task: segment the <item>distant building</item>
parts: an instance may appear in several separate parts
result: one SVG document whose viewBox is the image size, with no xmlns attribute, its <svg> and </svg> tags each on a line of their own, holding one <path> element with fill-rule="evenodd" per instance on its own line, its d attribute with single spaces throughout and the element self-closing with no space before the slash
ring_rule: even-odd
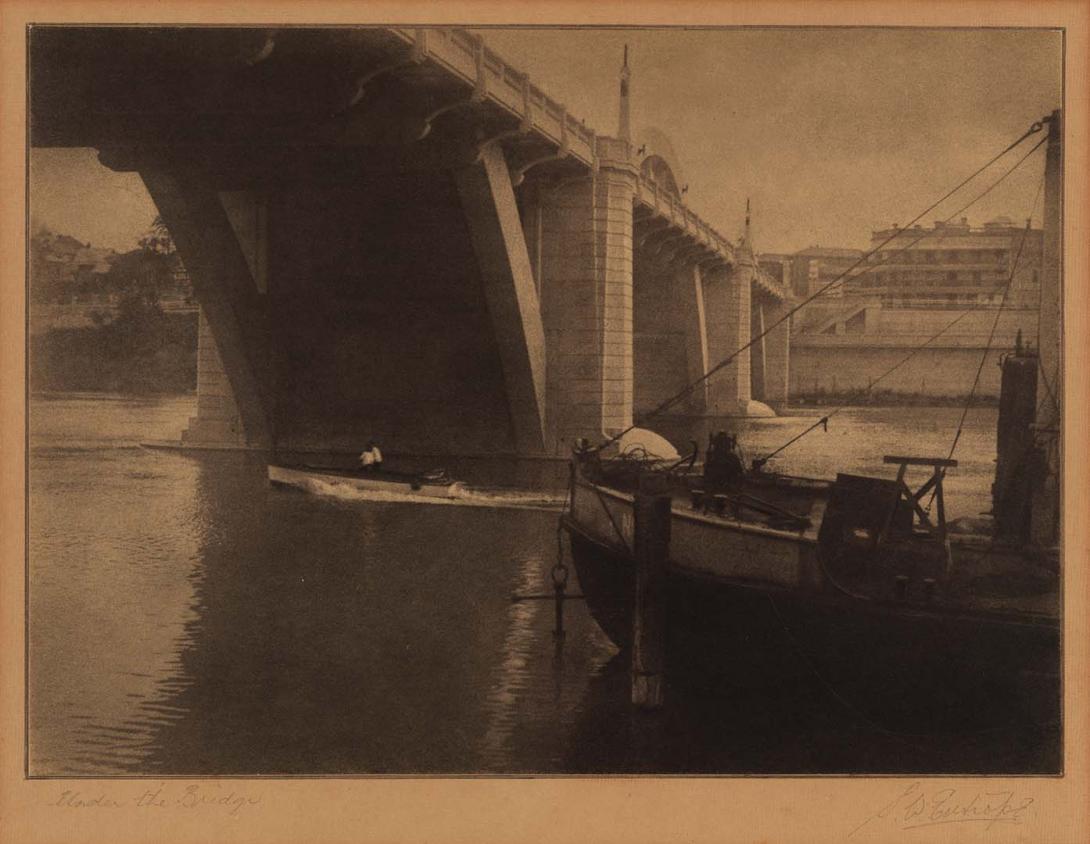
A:
<svg viewBox="0 0 1090 844">
<path fill-rule="evenodd" d="M 930 229 L 917 225 L 910 229 L 892 228 L 873 232 L 871 248 L 875 250 L 866 263 L 865 270 L 847 282 L 847 293 L 878 300 L 887 307 L 923 307 L 954 308 L 967 305 L 998 306 L 1013 268 L 1013 278 L 1005 307 L 1030 308 L 1037 306 L 1043 239 L 1043 230 L 1016 225 L 1009 217 L 999 217 L 978 228 L 971 227 L 966 217 L 957 223 L 936 222 Z"/>
<path fill-rule="evenodd" d="M 43 230 L 32 237 L 30 245 L 31 333 L 37 334 L 56 329 L 80 328 L 107 322 L 117 315 L 120 300 L 131 285 L 141 283 L 154 288 L 159 305 L 164 311 L 195 312 L 197 308 L 188 274 L 176 253 L 151 253 L 139 248 L 120 255 L 111 249 L 94 247 L 69 236 Z M 167 273 L 154 264 L 166 260 Z"/>
<path fill-rule="evenodd" d="M 856 267 L 864 253 L 863 250 L 847 248 L 813 246 L 791 254 L 761 254 L 760 263 L 773 277 L 781 278 L 795 296 L 802 298 L 811 296 L 828 287 L 823 297 L 835 298 L 843 296 L 848 288 L 844 283 L 832 284 L 842 276 L 851 275 L 864 271 L 862 267 Z"/>
<path fill-rule="evenodd" d="M 69 236 L 44 231 L 35 235 L 31 241 L 31 269 L 32 291 L 35 301 L 61 304 L 74 301 L 87 300 L 102 292 L 106 279 L 117 256 L 113 250 L 92 247 Z"/>
<path fill-rule="evenodd" d="M 939 397 L 949 399 L 967 395 L 978 376 L 977 396 L 999 395 L 999 358 L 1013 347 L 1020 332 L 1025 342 L 1034 344 L 1038 330 L 1038 302 L 1043 240 L 1043 231 L 1016 225 L 1009 217 L 999 217 L 975 229 L 964 217 L 960 222 L 873 231 L 869 256 L 861 250 L 814 247 L 789 255 L 763 255 L 761 265 L 777 264 L 790 274 L 792 291 L 799 298 L 810 296 L 842 275 L 845 280 L 792 317 L 789 391 L 793 398 L 835 397 L 846 402 L 873 390 L 913 398 Z M 1004 302 L 1008 279 L 1012 282 Z"/>
</svg>

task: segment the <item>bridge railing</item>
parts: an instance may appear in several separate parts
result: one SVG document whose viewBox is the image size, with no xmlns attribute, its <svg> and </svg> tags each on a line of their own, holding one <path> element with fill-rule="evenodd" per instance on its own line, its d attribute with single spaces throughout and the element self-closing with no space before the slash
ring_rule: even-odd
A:
<svg viewBox="0 0 1090 844">
<path fill-rule="evenodd" d="M 651 180 L 641 177 L 637 182 L 635 201 L 649 210 L 655 215 L 669 221 L 671 226 L 678 229 L 723 258 L 726 263 L 734 263 L 734 246 L 670 192 L 662 189 Z"/>
<path fill-rule="evenodd" d="M 394 28 L 390 31 L 416 51 L 416 56 L 433 61 L 472 87 L 475 98 L 490 100 L 524 123 L 528 131 L 536 132 L 561 148 L 566 148 L 568 155 L 591 169 L 594 165 L 595 132 L 567 112 L 566 108 L 529 81 L 528 75 L 509 64 L 496 53 L 487 47 L 480 36 L 461 29 L 418 27 L 414 28 Z"/>
<path fill-rule="evenodd" d="M 596 166 L 596 134 L 581 121 L 571 116 L 565 107 L 529 81 L 528 75 L 509 64 L 487 46 L 479 35 L 455 28 L 414 27 L 390 29 L 392 33 L 411 48 L 417 60 L 430 60 L 471 86 L 473 98 L 492 101 L 521 121 L 527 132 L 535 132 L 552 142 L 569 157 L 592 169 Z M 641 176 L 637 181 L 635 201 L 649 209 L 654 215 L 663 217 L 712 255 L 731 265 L 735 260 L 734 248 L 730 241 L 705 222 L 677 197 Z M 767 293 L 782 300 L 789 298 L 788 292 L 770 276 L 759 270 L 754 275 L 754 282 Z"/>
</svg>

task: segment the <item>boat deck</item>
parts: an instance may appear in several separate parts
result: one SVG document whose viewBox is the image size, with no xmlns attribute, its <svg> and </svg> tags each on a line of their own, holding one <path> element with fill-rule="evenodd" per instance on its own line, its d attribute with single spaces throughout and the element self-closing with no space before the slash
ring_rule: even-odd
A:
<svg viewBox="0 0 1090 844">
<path fill-rule="evenodd" d="M 898 604 L 930 611 L 956 611 L 1000 617 L 1022 616 L 1030 623 L 1055 621 L 1059 615 L 1059 570 L 1026 554 L 1023 549 L 978 536 L 952 536 L 945 542 L 912 525 L 911 514 L 881 515 L 889 510 L 866 482 L 871 479 L 847 478 L 855 495 L 861 491 L 871 508 L 857 521 L 840 519 L 836 512 L 827 520 L 827 505 L 835 501 L 834 482 L 752 472 L 728 489 L 708 492 L 700 475 L 671 473 L 654 480 L 660 492 L 670 494 L 677 532 L 707 529 L 707 537 L 698 544 L 719 548 L 724 559 L 696 566 L 703 571 L 709 564 L 726 577 L 783 583 L 786 577 L 759 559 L 776 556 L 765 541 L 807 543 L 816 548 L 813 577 L 799 577 L 799 583 L 821 584 L 821 589 L 869 602 Z M 623 462 L 619 467 L 605 464 L 593 466 L 579 478 L 608 499 L 620 496 L 629 501 L 639 488 L 639 480 Z M 627 527 L 622 517 L 604 526 L 606 537 Z M 747 550 L 739 557 L 740 546 L 728 536 L 734 532 L 751 537 L 742 543 Z M 886 523 L 889 535 L 878 538 Z M 886 485 L 891 482 L 873 478 L 875 484 Z M 688 568 L 683 560 L 674 564 Z"/>
</svg>

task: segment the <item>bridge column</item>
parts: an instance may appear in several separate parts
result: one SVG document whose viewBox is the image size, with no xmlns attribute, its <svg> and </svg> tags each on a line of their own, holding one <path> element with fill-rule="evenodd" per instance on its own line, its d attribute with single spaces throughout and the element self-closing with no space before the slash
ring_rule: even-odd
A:
<svg viewBox="0 0 1090 844">
<path fill-rule="evenodd" d="M 186 443 L 225 447 L 268 447 L 271 443 L 269 413 L 267 304 L 258 283 L 264 280 L 264 233 L 255 198 L 244 194 L 219 194 L 184 165 L 169 169 L 140 169 L 141 176 L 174 241 L 201 306 L 202 324 L 198 379 L 198 413 L 183 436 Z"/>
<path fill-rule="evenodd" d="M 182 433 L 182 443 L 197 446 L 218 446 L 228 448 L 245 448 L 247 443 L 240 411 L 204 308 L 200 307 L 199 314 L 197 365 L 197 415 L 190 418 L 187 428 Z M 261 293 L 267 292 L 267 216 L 265 204 L 249 192 L 220 193 L 220 198 L 256 286 Z"/>
<path fill-rule="evenodd" d="M 507 164 L 501 147 L 492 143 L 481 150 L 480 162 L 456 172 L 456 181 L 479 266 L 488 309 L 500 353 L 509 408 L 519 454 L 541 454 L 545 445 L 545 338 L 535 280 Z"/>
<path fill-rule="evenodd" d="M 686 367 L 686 384 L 692 384 L 705 375 L 709 365 L 709 356 L 702 271 L 696 264 L 684 263 L 677 267 L 675 277 L 675 287 L 681 321 L 681 330 L 684 336 Z M 703 381 L 689 393 L 686 403 L 691 413 L 700 414 L 707 413 L 708 395 L 707 381 Z"/>
<path fill-rule="evenodd" d="M 540 197 L 540 232 L 538 276 L 547 353 L 547 449 L 563 455 L 579 436 L 597 440 L 605 433 L 631 425 L 633 394 L 633 333 L 632 210 L 636 173 L 628 158 L 628 144 L 614 139 L 598 138 L 599 168 L 592 177 L 579 178 L 543 188 Z"/>
<path fill-rule="evenodd" d="M 791 307 L 790 302 L 766 301 L 763 305 L 764 329 L 770 329 L 764 339 L 764 394 L 762 400 L 777 412 L 785 410 L 789 402 L 790 318 L 782 319 Z"/>
<path fill-rule="evenodd" d="M 764 401 L 766 385 L 765 380 L 765 340 L 764 333 L 765 327 L 762 297 L 751 295 L 750 326 L 750 335 L 752 342 L 750 354 L 751 395 L 754 400 Z"/>
<path fill-rule="evenodd" d="M 543 189 L 540 207 L 541 217 L 538 276 L 547 355 L 546 416 L 548 427 L 547 451 L 565 455 L 578 437 L 597 438 L 601 433 L 601 334 L 596 277 L 594 222 L 594 178 L 588 176 Z"/>
<path fill-rule="evenodd" d="M 704 298 L 709 365 L 714 366 L 735 353 L 751 339 L 750 327 L 751 267 L 740 264 L 728 271 L 718 269 L 706 275 L 704 281 Z M 746 349 L 735 356 L 730 364 L 722 368 L 708 380 L 708 414 L 715 416 L 746 415 L 751 397 L 750 352 Z"/>
<path fill-rule="evenodd" d="M 633 420 L 633 200 L 638 172 L 631 160 L 630 146 L 626 140 L 600 137 L 596 140 L 599 165 L 595 188 L 594 219 L 597 269 L 602 319 L 602 362 L 601 379 L 602 401 L 601 430 L 606 433 L 619 431 L 631 425 Z"/>
</svg>

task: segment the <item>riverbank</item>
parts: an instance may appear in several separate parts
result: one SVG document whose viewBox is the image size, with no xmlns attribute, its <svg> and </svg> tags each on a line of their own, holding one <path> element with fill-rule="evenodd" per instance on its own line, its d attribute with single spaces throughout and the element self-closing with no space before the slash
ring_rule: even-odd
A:
<svg viewBox="0 0 1090 844">
<path fill-rule="evenodd" d="M 31 337 L 29 365 L 30 386 L 33 393 L 117 393 L 141 396 L 186 394 L 196 389 L 197 367 L 197 313 L 167 313 L 151 307 L 119 317 L 107 325 L 70 328 L 56 328 Z"/>
<path fill-rule="evenodd" d="M 790 408 L 847 406 L 854 407 L 962 407 L 971 400 L 968 395 L 946 396 L 888 391 L 874 391 L 861 395 L 858 391 L 836 392 L 817 391 L 790 396 Z M 989 395 L 972 396 L 972 406 L 977 407 L 998 407 L 998 397 Z"/>
</svg>

